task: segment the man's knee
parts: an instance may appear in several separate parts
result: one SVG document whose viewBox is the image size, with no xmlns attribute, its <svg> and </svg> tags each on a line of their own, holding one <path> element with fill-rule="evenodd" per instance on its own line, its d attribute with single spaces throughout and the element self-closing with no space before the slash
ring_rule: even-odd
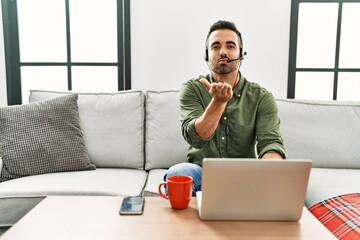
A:
<svg viewBox="0 0 360 240">
<path fill-rule="evenodd" d="M 169 168 L 167 172 L 164 176 L 164 181 L 166 181 L 168 177 L 173 176 L 182 175 L 191 176 L 193 179 L 193 194 L 191 195 L 195 196 L 195 192 L 201 190 L 201 186 L 202 170 L 201 166 L 191 163 L 179 163 Z"/>
<path fill-rule="evenodd" d="M 180 163 L 173 166 L 169 168 L 167 172 L 164 177 L 164 179 L 165 181 L 167 177 L 172 176 L 181 175 L 194 176 L 200 174 L 201 176 L 201 167 L 195 164 L 186 162 L 184 163 Z"/>
</svg>

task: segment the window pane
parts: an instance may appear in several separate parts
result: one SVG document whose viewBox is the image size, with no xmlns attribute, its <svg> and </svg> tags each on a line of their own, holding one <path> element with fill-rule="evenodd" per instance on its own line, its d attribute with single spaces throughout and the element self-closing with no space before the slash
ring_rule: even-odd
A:
<svg viewBox="0 0 360 240">
<path fill-rule="evenodd" d="M 106 66 L 104 67 L 96 66 L 92 67 L 84 66 L 77 66 L 72 68 L 72 90 L 76 91 L 89 92 L 113 92 L 118 91 L 118 82 L 117 71 L 118 71 L 117 67 L 110 67 Z"/>
<path fill-rule="evenodd" d="M 297 68 L 330 68 L 334 67 L 335 61 L 336 34 L 337 28 L 338 3 L 302 3 L 299 5 L 298 26 L 297 53 Z"/>
<path fill-rule="evenodd" d="M 333 100 L 333 85 L 334 73 L 330 72 L 297 72 L 296 74 L 295 99 L 320 100 Z"/>
<path fill-rule="evenodd" d="M 28 103 L 29 91 L 37 89 L 38 90 L 50 90 L 65 91 L 68 89 L 67 82 L 67 68 L 65 67 L 33 66 L 21 66 L 22 92 L 22 103 Z"/>
<path fill-rule="evenodd" d="M 360 68 L 360 26 L 359 28 L 360 22 L 360 3 L 344 3 L 343 6 L 342 19 L 341 34 L 340 47 L 340 51 L 339 66 L 342 68 Z"/>
<path fill-rule="evenodd" d="M 96 0 L 74 0 L 70 2 L 70 14 L 71 46 L 71 57 L 73 62 L 117 62 L 117 7 L 116 0 L 104 0 L 100 1 Z"/>
<path fill-rule="evenodd" d="M 65 4 L 64 0 L 17 0 L 18 12 L 19 35 L 20 51 L 20 61 L 25 62 L 66 62 L 66 32 L 65 9 Z"/>
<path fill-rule="evenodd" d="M 338 76 L 337 100 L 350 100 L 348 101 L 354 100 L 359 101 L 360 99 L 360 91 L 359 93 L 360 87 L 360 74 L 359 72 L 355 73 L 346 72 L 340 72 Z"/>
</svg>

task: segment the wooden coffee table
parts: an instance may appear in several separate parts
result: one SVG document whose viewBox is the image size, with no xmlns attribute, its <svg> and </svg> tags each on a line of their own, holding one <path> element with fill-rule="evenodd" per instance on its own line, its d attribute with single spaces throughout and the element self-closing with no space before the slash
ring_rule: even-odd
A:
<svg viewBox="0 0 360 240">
<path fill-rule="evenodd" d="M 144 214 L 136 216 L 121 216 L 118 212 L 123 197 L 89 196 L 53 196 L 45 199 L 0 237 L 0 240 L 25 240 L 30 239 L 35 240 L 72 240 L 93 239 L 102 240 L 135 239 L 230 239 L 314 239 L 335 239 L 333 235 L 304 207 L 302 218 L 299 222 L 270 222 L 248 221 L 203 221 L 199 219 L 196 198 L 192 199 L 189 207 L 185 210 L 174 210 L 170 208 L 170 203 L 159 197 L 146 197 L 145 203 Z"/>
</svg>

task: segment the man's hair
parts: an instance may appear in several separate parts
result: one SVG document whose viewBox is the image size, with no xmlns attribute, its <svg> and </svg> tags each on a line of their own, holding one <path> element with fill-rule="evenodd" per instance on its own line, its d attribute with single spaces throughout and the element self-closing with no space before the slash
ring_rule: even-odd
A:
<svg viewBox="0 0 360 240">
<path fill-rule="evenodd" d="M 239 47 L 242 48 L 243 44 L 241 34 L 238 30 L 233 22 L 222 20 L 219 21 L 215 23 L 211 26 L 206 39 L 206 49 L 208 49 L 209 41 L 209 37 L 211 33 L 217 30 L 227 29 L 232 31 L 236 33 L 238 37 L 239 41 Z"/>
</svg>

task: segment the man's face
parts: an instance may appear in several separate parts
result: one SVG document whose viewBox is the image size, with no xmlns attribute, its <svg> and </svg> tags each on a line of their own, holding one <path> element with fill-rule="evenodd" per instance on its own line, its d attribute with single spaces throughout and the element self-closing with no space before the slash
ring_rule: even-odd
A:
<svg viewBox="0 0 360 240">
<path fill-rule="evenodd" d="M 225 74 L 229 73 L 233 71 L 237 71 L 239 63 L 242 60 L 235 61 L 228 63 L 227 60 L 232 59 L 238 58 L 240 56 L 240 52 L 239 39 L 236 33 L 230 30 L 226 29 L 220 29 L 222 30 L 217 30 L 211 33 L 209 37 L 209 47 L 208 45 L 209 63 L 210 69 L 214 72 L 220 74 Z"/>
</svg>

